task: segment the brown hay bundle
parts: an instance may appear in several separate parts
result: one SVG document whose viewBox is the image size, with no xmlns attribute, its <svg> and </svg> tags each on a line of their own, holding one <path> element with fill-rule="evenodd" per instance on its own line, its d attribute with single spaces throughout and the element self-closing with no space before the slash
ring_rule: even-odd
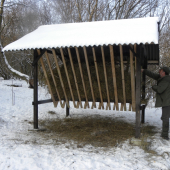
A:
<svg viewBox="0 0 170 170">
<path fill-rule="evenodd" d="M 115 101 L 112 70 L 110 62 L 106 62 L 106 66 L 108 85 L 110 101 L 113 102 Z M 103 101 L 107 102 L 108 97 L 107 97 L 105 80 L 104 73 L 103 63 L 98 63 L 98 70 L 100 82 Z M 118 102 L 123 103 L 123 97 L 122 82 L 122 78 L 120 65 L 116 65 L 116 70 L 115 68 L 116 74 L 116 78 L 118 97 Z M 90 70 L 93 88 L 95 99 L 96 101 L 100 102 L 100 97 L 97 79 L 95 66 L 94 65 L 90 65 Z M 127 103 L 131 103 L 131 79 L 130 74 L 128 71 L 128 66 L 125 66 L 126 70 L 124 72 L 125 78 L 125 82 L 126 88 L 125 86 L 126 94 L 126 101 Z M 87 95 L 89 101 L 92 101 L 92 96 L 88 75 L 87 70 L 86 63 L 81 63 L 86 90 Z M 81 77 L 78 63 L 74 63 L 74 67 L 76 75 L 78 85 L 81 98 L 82 101 L 85 101 L 85 96 Z M 78 96 L 76 87 L 72 70 L 70 62 L 67 62 L 66 65 L 69 76 L 74 97 L 77 102 L 78 100 Z M 69 100 L 73 100 L 72 99 L 67 79 L 64 67 L 65 66 L 61 64 L 60 69 L 62 77 L 67 96 Z M 61 84 L 58 73 L 57 69 L 56 67 L 53 71 L 57 85 L 58 90 L 61 98 L 63 100 L 65 100 L 65 98 Z M 56 91 L 52 78 L 51 74 L 49 72 L 48 76 L 51 86 L 53 94 L 56 96 L 56 100 L 58 100 L 58 95 L 57 97 Z"/>
</svg>

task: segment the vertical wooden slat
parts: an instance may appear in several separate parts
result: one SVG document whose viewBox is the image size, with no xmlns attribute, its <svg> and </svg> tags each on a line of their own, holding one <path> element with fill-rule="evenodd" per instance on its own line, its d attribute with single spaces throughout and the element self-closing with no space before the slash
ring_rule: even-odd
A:
<svg viewBox="0 0 170 170">
<path fill-rule="evenodd" d="M 65 106 L 65 101 L 62 102 L 64 103 L 62 103 L 59 92 L 57 86 L 56 82 L 53 71 L 52 72 L 51 64 L 49 60 L 49 57 L 47 52 L 45 52 L 46 57 L 49 68 L 51 73 L 54 84 L 58 98 L 60 102 L 61 107 L 64 108 Z"/>
<path fill-rule="evenodd" d="M 130 112 L 132 108 L 132 104 L 130 102 L 129 104 L 129 110 Z"/>
<path fill-rule="evenodd" d="M 121 63 L 121 67 L 122 81 L 123 94 L 123 98 L 124 104 L 123 102 L 124 107 L 124 111 L 126 111 L 126 99 L 125 86 L 124 72 L 124 68 L 123 57 L 123 51 L 121 43 L 119 46 L 120 48 L 120 55 Z"/>
<path fill-rule="evenodd" d="M 67 118 L 70 114 L 70 109 L 69 106 L 68 108 L 66 104 L 66 116 Z"/>
<path fill-rule="evenodd" d="M 83 74 L 81 64 L 80 58 L 79 54 L 78 49 L 79 48 L 75 47 L 76 52 L 79 66 L 81 76 L 83 87 L 86 100 L 85 104 L 84 105 L 85 110 L 87 106 L 89 109 L 89 105 L 86 91 L 86 87 L 85 86 Z"/>
<path fill-rule="evenodd" d="M 116 75 L 115 66 L 114 57 L 114 53 L 113 46 L 111 45 L 109 45 L 110 50 L 111 64 L 112 68 L 113 82 L 114 91 L 115 99 L 114 107 L 116 107 L 116 110 L 119 110 L 118 103 L 118 97 L 117 90 Z"/>
<path fill-rule="evenodd" d="M 135 133 L 135 137 L 138 138 L 140 137 L 140 122 L 141 124 L 140 119 L 140 112 L 141 96 L 141 60 L 139 56 L 137 57 L 136 58 L 136 128 L 135 126 L 136 130 Z"/>
<path fill-rule="evenodd" d="M 71 65 L 74 78 L 77 92 L 79 100 L 79 102 L 77 104 L 76 108 L 79 108 L 79 104 L 82 109 L 82 104 L 79 90 L 76 76 L 74 67 L 72 58 L 70 50 L 70 48 L 68 48 L 68 52 L 70 60 Z"/>
<path fill-rule="evenodd" d="M 89 81 L 92 95 L 93 102 L 91 108 L 91 109 L 96 108 L 95 98 L 94 95 L 93 87 L 91 77 L 89 65 L 87 55 L 86 47 L 85 46 L 83 47 L 85 59 L 87 70 Z"/>
<path fill-rule="evenodd" d="M 65 71 L 68 83 L 71 95 L 74 106 L 75 107 L 77 107 L 75 103 L 74 97 L 71 85 L 69 75 L 68 74 L 68 70 L 67 69 L 65 60 L 62 48 L 60 48 L 60 52 L 62 57 L 62 59 L 64 66 Z"/>
<path fill-rule="evenodd" d="M 103 63 L 104 73 L 105 79 L 106 89 L 108 102 L 107 103 L 106 110 L 108 110 L 108 107 L 110 111 L 111 109 L 110 102 L 109 91 L 108 87 L 107 74 L 106 69 L 105 58 L 103 46 L 101 46 L 102 57 Z"/>
<path fill-rule="evenodd" d="M 97 64 L 95 50 L 93 46 L 92 49 L 94 61 L 96 72 L 97 79 L 99 92 L 100 96 L 100 101 L 102 102 L 99 103 L 99 107 L 97 108 L 102 109 L 100 108 L 104 109 L 103 99 L 102 94 L 100 82 L 98 70 L 98 68 Z"/>
<path fill-rule="evenodd" d="M 124 104 L 122 102 L 121 104 L 120 111 L 123 111 Z"/>
<path fill-rule="evenodd" d="M 132 103 L 132 111 L 135 111 L 135 107 L 136 103 L 135 98 L 135 80 L 134 69 L 133 58 L 133 54 L 131 50 L 130 51 L 130 63 L 131 77 L 131 89 Z M 132 44 L 131 47 L 132 49 Z"/>
<path fill-rule="evenodd" d="M 137 51 L 137 46 L 138 45 L 134 44 L 134 48 L 135 54 Z M 135 73 L 136 71 L 136 59 L 137 57 L 135 55 Z"/>
<path fill-rule="evenodd" d="M 43 59 L 41 56 L 40 61 L 42 66 L 43 72 L 44 70 L 44 75 L 46 79 L 49 90 L 53 101 L 54 107 L 57 107 L 58 103 L 58 101 L 55 101 L 55 99 L 51 89 L 51 87 L 47 74 L 44 64 Z M 37 50 L 39 55 L 40 55 L 40 50 Z"/>
<path fill-rule="evenodd" d="M 69 108 L 70 107 L 69 104 L 67 96 L 64 85 L 62 78 L 62 77 L 59 66 L 57 59 L 57 57 L 54 49 L 52 49 L 52 52 L 54 56 L 54 58 L 56 65 L 59 77 L 61 84 L 64 94 L 66 101 L 67 107 Z"/>
</svg>

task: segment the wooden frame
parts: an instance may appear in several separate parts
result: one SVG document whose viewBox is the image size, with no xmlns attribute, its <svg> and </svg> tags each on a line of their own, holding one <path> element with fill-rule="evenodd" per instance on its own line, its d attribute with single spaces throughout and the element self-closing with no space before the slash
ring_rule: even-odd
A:
<svg viewBox="0 0 170 170">
<path fill-rule="evenodd" d="M 76 76 L 74 67 L 72 58 L 70 50 L 70 48 L 68 48 L 68 52 L 71 65 L 73 74 L 76 87 L 77 93 L 78 94 L 79 102 L 76 103 L 78 104 L 74 106 L 77 108 L 79 108 L 79 105 L 82 109 L 82 104 L 80 94 L 78 85 Z"/>
<path fill-rule="evenodd" d="M 68 83 L 71 95 L 73 103 L 75 107 L 78 107 L 79 103 L 78 105 L 75 104 L 74 95 L 73 94 L 71 85 L 68 73 L 65 60 L 62 48 L 60 48 L 60 52 L 61 52 L 62 59 L 64 66 L 65 71 Z M 68 105 L 69 105 L 69 104 L 68 103 Z"/>
<path fill-rule="evenodd" d="M 94 61 L 96 72 L 97 79 L 99 91 L 100 97 L 100 101 L 98 109 L 102 109 L 100 108 L 104 109 L 103 99 L 101 89 L 100 81 L 99 77 L 98 68 L 97 64 L 95 50 L 93 46 L 92 49 Z"/>
<path fill-rule="evenodd" d="M 111 110 L 110 101 L 109 91 L 108 86 L 107 74 L 106 69 L 105 58 L 103 46 L 101 46 L 102 58 L 103 62 L 103 66 L 105 78 L 105 82 L 107 95 L 107 98 L 108 102 L 107 100 L 106 110 L 109 110 L 107 109 Z"/>
<path fill-rule="evenodd" d="M 87 96 L 85 84 L 82 70 L 80 58 L 78 49 L 79 48 L 75 47 L 76 52 L 78 61 L 79 68 L 81 76 L 83 87 L 86 100 L 84 105 L 84 109 L 86 109 L 88 107 L 89 109 L 88 97 Z"/>
<path fill-rule="evenodd" d="M 54 107 L 57 107 L 58 101 L 55 101 L 55 99 L 51 89 L 51 87 L 47 74 L 44 64 L 43 59 L 41 56 L 40 61 L 42 66 L 43 72 L 44 70 L 44 75 L 46 79 L 47 84 L 52 98 L 54 105 Z M 41 54 L 39 49 L 38 51 L 37 49 L 39 56 Z"/>
<path fill-rule="evenodd" d="M 132 111 L 135 111 L 136 104 L 135 97 L 135 80 L 134 69 L 133 58 L 133 54 L 131 50 L 130 51 L 130 64 L 131 78 L 131 86 L 132 100 Z M 132 48 L 132 45 L 131 46 Z"/>
<path fill-rule="evenodd" d="M 141 125 L 140 118 L 140 113 L 141 97 L 141 56 L 137 56 L 139 57 L 136 57 L 136 89 L 135 87 L 136 93 L 136 119 L 135 136 L 136 138 L 140 138 L 140 123 Z M 135 51 L 136 49 L 136 44 L 135 46 Z"/>
<path fill-rule="evenodd" d="M 113 110 L 115 110 L 115 106 L 117 111 L 118 109 L 119 111 L 118 101 L 117 86 L 116 79 L 115 64 L 114 59 L 114 55 L 113 46 L 109 45 L 110 51 L 111 62 L 112 68 L 113 81 L 114 93 L 115 97 L 115 101 Z"/>
<path fill-rule="evenodd" d="M 57 57 L 54 49 L 52 49 L 52 52 L 54 56 L 54 58 L 56 65 L 58 73 L 60 80 L 61 84 L 64 94 L 66 101 L 67 106 L 69 109 L 70 105 L 69 107 L 69 102 L 67 97 L 64 85 L 61 74 L 59 66 L 57 59 Z"/>
<path fill-rule="evenodd" d="M 54 49 L 52 49 L 52 52 L 56 66 L 62 88 L 64 95 L 66 101 L 62 102 L 57 86 L 47 51 L 43 51 L 37 50 L 34 51 L 34 80 L 36 80 L 34 83 L 34 103 L 33 101 L 34 109 L 34 128 L 37 129 L 38 127 L 38 104 L 45 103 L 53 101 L 55 107 L 57 107 L 58 102 L 62 105 L 60 106 L 64 108 L 66 103 L 66 109 L 67 117 L 69 114 L 69 102 L 66 91 L 64 85 L 62 76 L 60 71 L 60 67 L 58 62 L 56 53 Z M 139 48 L 138 50 L 136 43 L 134 46 L 130 45 L 131 47 L 129 51 L 130 59 L 131 93 L 132 102 L 129 105 L 129 110 L 136 111 L 136 126 L 135 137 L 138 138 L 140 137 L 140 112 L 141 108 L 140 106 L 141 74 L 141 59 L 140 61 L 141 56 L 137 56 L 137 51 L 139 54 Z M 76 75 L 73 62 L 72 55 L 70 48 L 67 48 L 71 66 L 72 72 L 73 72 L 74 80 L 70 80 L 68 73 L 64 54 L 62 48 L 60 48 L 61 57 L 66 75 L 69 88 L 72 100 L 75 108 L 79 108 L 79 105 L 82 109 L 82 101 L 80 93 Z M 38 82 L 37 84 L 38 76 L 38 63 L 37 65 L 38 59 L 40 60 L 45 77 L 52 99 L 50 100 L 38 101 Z M 114 103 L 113 110 L 119 110 L 118 100 L 119 98 L 117 91 L 116 73 L 115 62 L 114 50 L 113 45 L 109 45 L 110 52 L 110 56 L 112 75 L 113 84 L 115 101 Z M 122 111 L 127 111 L 126 104 L 125 81 L 124 68 L 124 64 L 128 62 L 123 60 L 123 50 L 122 45 L 119 45 L 120 55 L 121 74 L 122 78 L 123 102 L 120 109 Z M 96 107 L 96 101 L 92 82 L 90 69 L 88 60 L 88 56 L 87 51 L 85 45 L 83 48 L 85 61 L 87 70 L 88 78 L 92 95 L 92 109 Z M 106 110 L 111 109 L 109 92 L 109 88 L 110 84 L 108 84 L 106 65 L 105 59 L 105 55 L 103 46 L 101 46 L 101 54 L 102 58 L 104 75 L 105 79 L 105 85 L 107 96 L 107 101 Z M 104 100 L 102 95 L 102 91 L 99 77 L 98 66 L 96 58 L 96 54 L 94 46 L 92 47 L 92 52 L 96 74 L 100 98 L 99 109 L 104 109 Z M 84 92 L 85 96 L 85 101 L 84 108 L 89 108 L 89 100 L 87 95 L 85 83 L 83 73 L 79 52 L 77 47 L 75 47 L 76 54 Z M 48 66 L 54 83 L 55 89 L 59 100 L 60 101 L 56 101 L 53 94 L 44 63 L 42 56 L 44 54 L 45 58 L 46 56 Z M 77 105 L 74 96 L 74 95 L 72 90 L 71 81 L 75 82 L 78 98 Z M 135 55 L 135 63 L 134 61 L 134 54 Z M 136 64 L 134 68 L 134 63 Z M 136 75 L 136 80 L 135 78 Z"/>
<path fill-rule="evenodd" d="M 124 107 L 124 111 L 126 111 L 126 99 L 125 86 L 124 71 L 123 55 L 123 52 L 122 45 L 119 45 L 120 50 L 120 54 L 121 66 L 122 82 L 123 96 L 124 103 L 122 104 L 121 102 L 121 111 L 123 111 L 123 107 Z"/>
<path fill-rule="evenodd" d="M 63 50 L 64 49 L 60 48 L 61 60 L 62 60 L 70 92 L 74 107 L 77 108 L 81 107 L 82 109 L 82 101 L 79 89 L 79 85 L 78 85 L 72 57 L 72 52 L 71 54 L 70 48 L 67 48 L 69 59 L 71 66 L 72 71 L 74 78 L 74 80 L 70 80 L 68 73 L 65 59 L 64 55 Z M 47 51 L 46 50 L 45 54 L 47 61 L 51 74 L 56 91 L 61 107 L 64 108 L 66 103 L 69 109 L 69 102 L 64 85 L 62 77 L 60 70 L 60 67 L 58 62 L 56 53 L 54 49 L 52 49 L 52 52 L 56 66 L 60 81 L 65 98 L 63 102 L 63 104 L 60 96 L 54 76 L 53 70 L 52 70 Z M 109 45 L 110 55 L 111 66 L 113 85 L 115 101 L 114 102 L 113 110 L 119 110 L 118 97 L 117 88 L 115 64 L 114 50 L 113 45 Z M 132 103 L 129 103 L 129 111 L 135 111 L 136 106 L 135 95 L 135 82 L 133 54 L 131 50 L 129 50 L 130 60 L 130 65 L 131 87 L 131 91 Z M 124 74 L 124 66 L 125 62 L 123 59 L 123 50 L 122 45 L 119 45 L 120 59 L 121 69 L 122 85 L 123 101 L 121 104 L 120 111 L 127 111 L 126 104 L 125 81 Z M 101 46 L 101 54 L 102 58 L 104 75 L 106 92 L 107 96 L 107 101 L 106 110 L 111 110 L 110 99 L 110 95 L 109 88 L 110 84 L 108 84 L 107 73 L 106 68 L 105 55 L 103 46 Z M 85 61 L 87 70 L 88 78 L 90 86 L 92 97 L 92 104 L 91 109 L 96 108 L 96 102 L 93 87 L 88 59 L 87 51 L 85 46 L 83 47 L 84 57 Z M 104 109 L 104 105 L 101 86 L 100 83 L 98 68 L 96 57 L 95 49 L 96 48 L 92 47 L 92 52 L 96 74 L 97 81 L 100 98 L 99 109 Z M 77 59 L 81 78 L 84 92 L 85 96 L 85 101 L 84 108 L 89 108 L 89 100 L 87 95 L 85 83 L 81 63 L 79 51 L 77 47 L 74 47 L 75 49 Z M 75 81 L 76 90 L 78 95 L 78 99 L 77 104 L 74 98 L 73 89 L 72 91 L 71 81 Z M 43 70 L 49 87 L 50 93 L 52 93 L 50 84 L 47 75 L 43 62 L 42 58 L 39 60 L 41 61 Z M 53 94 L 52 95 L 52 99 L 55 104 L 59 102 L 55 100 Z M 136 47 L 134 44 L 134 50 L 136 53 Z M 132 44 L 131 47 L 132 49 Z M 40 55 L 40 50 L 39 53 Z"/>
<path fill-rule="evenodd" d="M 91 109 L 96 108 L 96 106 L 94 94 L 92 82 L 91 77 L 89 65 L 87 56 L 86 47 L 85 46 L 83 47 L 84 53 L 86 64 L 88 75 L 90 85 L 92 96 L 93 102 L 91 108 L 93 108 Z"/>
<path fill-rule="evenodd" d="M 52 72 L 51 64 L 49 60 L 49 57 L 46 51 L 45 53 L 46 57 L 49 68 L 51 73 L 54 84 L 56 91 L 57 94 L 60 102 L 61 107 L 64 108 L 65 106 L 65 101 L 62 103 L 59 92 L 57 86 L 56 81 L 54 77 L 53 70 Z"/>
</svg>

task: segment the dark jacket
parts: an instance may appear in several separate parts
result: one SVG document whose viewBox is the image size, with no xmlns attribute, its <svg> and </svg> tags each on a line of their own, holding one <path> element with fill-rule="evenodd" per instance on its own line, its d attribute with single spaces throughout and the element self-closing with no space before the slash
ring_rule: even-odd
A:
<svg viewBox="0 0 170 170">
<path fill-rule="evenodd" d="M 161 78 L 159 74 L 154 73 L 148 70 L 144 70 L 144 73 L 148 76 L 156 80 L 157 80 L 157 85 L 152 86 L 152 88 L 156 93 L 156 100 L 155 107 L 161 107 L 170 106 L 170 76 L 168 75 L 165 76 Z"/>
</svg>

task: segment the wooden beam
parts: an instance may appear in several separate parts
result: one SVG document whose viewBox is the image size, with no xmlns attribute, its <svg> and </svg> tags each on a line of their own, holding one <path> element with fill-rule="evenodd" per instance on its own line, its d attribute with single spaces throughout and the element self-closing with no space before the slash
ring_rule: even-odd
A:
<svg viewBox="0 0 170 170">
<path fill-rule="evenodd" d="M 111 110 L 110 101 L 109 91 L 108 86 L 107 74 L 106 69 L 105 59 L 104 50 L 103 46 L 101 46 L 102 57 L 103 63 L 104 74 L 105 78 L 105 82 L 107 95 L 108 102 L 107 103 L 106 110 L 109 110 L 107 109 Z"/>
<path fill-rule="evenodd" d="M 33 105 L 34 111 L 33 119 L 34 121 L 34 129 L 38 129 L 38 64 L 39 63 L 35 62 L 34 67 L 34 107 Z M 34 61 L 37 59 L 38 55 L 38 54 L 37 50 L 34 50 Z"/>
<path fill-rule="evenodd" d="M 96 72 L 96 73 L 97 78 L 98 86 L 100 97 L 101 103 L 100 101 L 98 109 L 102 109 L 100 108 L 104 109 L 103 99 L 102 94 L 100 82 L 98 70 L 98 68 L 97 64 L 95 50 L 93 46 L 92 49 L 94 61 Z"/>
<path fill-rule="evenodd" d="M 57 59 L 57 57 L 54 49 L 52 49 L 52 50 L 54 57 L 54 58 L 56 65 L 59 77 L 61 84 L 64 94 L 67 106 L 67 107 L 71 107 L 69 105 L 69 103 L 65 89 L 62 77 L 59 66 Z"/>
<path fill-rule="evenodd" d="M 40 60 L 44 74 L 48 87 L 53 101 L 54 107 L 57 107 L 58 102 L 56 102 L 54 96 L 52 92 L 51 86 L 48 78 L 46 70 L 44 64 L 43 59 L 41 56 Z M 40 54 L 40 50 L 37 50 L 39 54 Z"/>
<path fill-rule="evenodd" d="M 116 110 L 119 110 L 118 103 L 118 97 L 117 90 L 116 75 L 115 66 L 114 57 L 114 53 L 113 46 L 111 45 L 109 45 L 110 50 L 111 64 L 112 68 L 113 82 L 114 93 L 115 97 L 115 101 L 114 105 L 116 108 Z"/>
<path fill-rule="evenodd" d="M 129 50 L 130 52 L 130 64 L 131 78 L 131 89 L 132 103 L 132 111 L 135 111 L 136 102 L 135 99 L 135 76 L 134 71 L 133 56 L 133 52 L 132 54 L 131 50 Z"/>
<path fill-rule="evenodd" d="M 91 108 L 91 109 L 96 108 L 96 106 L 94 94 L 92 82 L 91 77 L 89 65 L 88 60 L 86 48 L 85 46 L 83 47 L 85 59 L 87 70 L 89 81 L 92 95 L 93 102 Z"/>
<path fill-rule="evenodd" d="M 34 61 L 33 60 L 32 66 L 34 66 L 37 62 L 38 64 L 39 59 L 43 56 L 46 50 L 40 50 L 42 51 L 38 50 L 40 51 L 38 55 Z"/>
<path fill-rule="evenodd" d="M 148 64 L 159 64 L 159 61 L 150 60 L 146 62 L 148 62 Z"/>
<path fill-rule="evenodd" d="M 68 73 L 68 72 L 65 60 L 62 48 L 60 48 L 60 52 L 62 57 L 62 59 L 64 66 L 65 71 L 68 83 L 71 95 L 74 106 L 75 107 L 77 107 L 75 103 L 74 97 L 71 85 L 70 80 Z"/>
<path fill-rule="evenodd" d="M 134 50 L 136 54 L 137 52 L 137 44 L 134 44 Z M 135 74 L 136 72 L 136 61 L 137 57 L 135 57 Z"/>
<path fill-rule="evenodd" d="M 61 107 L 64 108 L 65 106 L 65 101 L 62 102 L 64 103 L 62 103 L 59 92 L 57 86 L 56 79 L 55 81 L 54 73 L 53 73 L 51 65 L 48 54 L 49 53 L 45 52 L 46 57 L 49 68 L 51 73 L 54 84 L 56 91 L 58 97 L 60 102 Z"/>
<path fill-rule="evenodd" d="M 66 104 L 66 116 L 67 118 L 70 114 L 70 109 Z"/>
<path fill-rule="evenodd" d="M 120 111 L 123 111 L 124 104 L 122 102 L 121 104 Z"/>
<path fill-rule="evenodd" d="M 75 83 L 78 96 L 79 100 L 80 101 L 76 103 L 78 104 L 73 105 L 77 108 L 79 108 L 79 104 L 82 109 L 82 104 L 80 94 L 78 85 L 76 76 L 74 67 L 71 53 L 70 48 L 68 48 L 68 52 L 71 65 L 74 78 Z"/>
<path fill-rule="evenodd" d="M 123 51 L 121 43 L 119 46 L 120 48 L 120 53 L 121 65 L 121 69 L 122 79 L 122 83 L 123 95 L 123 99 L 124 111 L 126 111 L 126 99 L 125 86 L 124 72 L 124 68 L 123 57 Z"/>
<path fill-rule="evenodd" d="M 43 100 L 40 100 L 38 101 L 38 105 L 41 104 L 49 103 L 53 102 L 52 99 L 47 99 Z M 34 105 L 34 102 L 32 102 L 32 105 Z"/>
<path fill-rule="evenodd" d="M 135 136 L 136 138 L 140 138 L 140 122 L 141 124 L 140 119 L 140 113 L 141 97 L 141 62 L 140 58 L 136 58 L 136 125 L 135 129 L 136 127 Z"/>
<path fill-rule="evenodd" d="M 129 111 L 131 111 L 132 105 L 133 104 L 129 103 Z"/>
<path fill-rule="evenodd" d="M 78 61 L 79 67 L 80 72 L 82 81 L 84 92 L 86 101 L 84 105 L 84 109 L 86 109 L 88 107 L 89 109 L 89 106 L 87 94 L 85 84 L 82 70 L 80 58 L 78 49 L 76 46 L 75 48 Z"/>
</svg>

